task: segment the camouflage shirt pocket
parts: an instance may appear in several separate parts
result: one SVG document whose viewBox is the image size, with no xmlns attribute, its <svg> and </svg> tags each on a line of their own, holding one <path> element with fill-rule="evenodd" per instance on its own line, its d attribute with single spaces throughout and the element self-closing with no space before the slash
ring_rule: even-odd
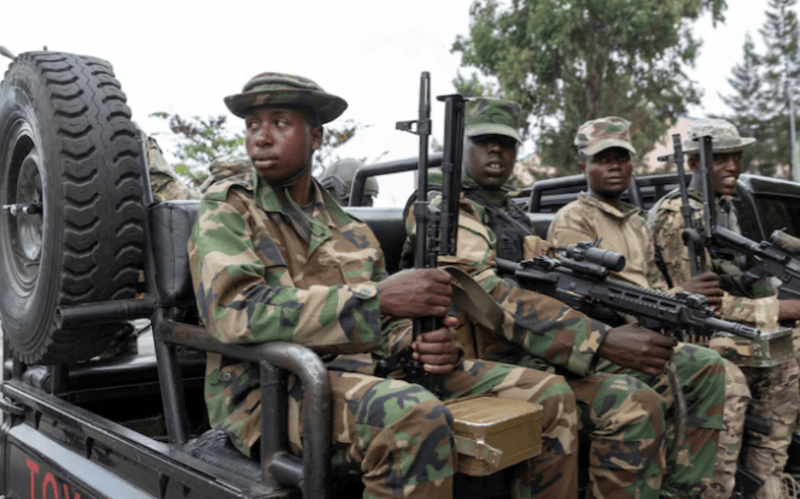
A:
<svg viewBox="0 0 800 499">
<path fill-rule="evenodd" d="M 377 293 L 377 289 L 374 284 L 372 279 L 375 268 L 375 260 L 370 258 L 368 259 L 343 262 L 340 267 L 343 280 L 357 295 L 363 299 L 367 299 L 375 297 Z"/>
</svg>

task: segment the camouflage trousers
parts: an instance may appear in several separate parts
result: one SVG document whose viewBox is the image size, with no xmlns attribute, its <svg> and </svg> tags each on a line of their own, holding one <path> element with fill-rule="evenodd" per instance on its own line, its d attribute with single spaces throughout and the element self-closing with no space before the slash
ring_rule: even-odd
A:
<svg viewBox="0 0 800 499">
<path fill-rule="evenodd" d="M 719 430 L 723 427 L 723 406 L 725 391 L 725 373 L 723 359 L 713 350 L 698 345 L 679 343 L 675 349 L 672 361 L 676 368 L 677 374 L 687 405 L 685 442 L 680 449 L 674 449 L 676 430 L 675 398 L 667 375 L 654 376 L 631 370 L 625 370 L 607 361 L 598 364 L 598 372 L 623 372 L 644 382 L 664 400 L 666 409 L 666 449 L 667 455 L 665 473 L 661 487 L 661 497 L 673 497 L 678 498 L 699 497 L 714 473 Z"/>
<path fill-rule="evenodd" d="M 758 494 L 758 499 L 768 499 L 783 498 L 785 494 L 782 487 L 782 473 L 787 460 L 788 450 L 800 408 L 800 370 L 796 361 L 792 360 L 771 368 L 742 367 L 741 369 L 747 379 L 752 398 L 749 409 L 752 415 L 771 420 L 773 427 L 769 436 L 750 430 L 745 430 L 745 443 L 742 450 L 744 465 L 765 482 Z"/>
<path fill-rule="evenodd" d="M 589 446 L 587 498 L 620 499 L 654 499 L 659 497 L 663 472 L 665 468 L 664 444 L 665 436 L 665 399 L 640 380 L 625 374 L 598 373 L 587 377 L 568 377 L 567 382 L 574 392 L 578 405 L 583 433 L 588 433 Z M 512 349 L 496 355 L 515 365 L 539 365 L 542 361 L 519 349 Z"/>
<path fill-rule="evenodd" d="M 329 370 L 333 393 L 332 414 L 335 445 L 333 473 L 360 473 L 365 487 L 364 498 L 452 498 L 456 456 L 451 426 L 452 416 L 445 405 L 421 386 L 390 378 L 386 379 L 361 374 Z M 468 360 L 463 362 L 455 371 L 443 377 L 444 399 L 453 399 L 475 394 L 495 394 L 500 397 L 525 400 L 542 405 L 542 452 L 530 460 L 517 465 L 510 471 L 513 497 L 525 498 L 534 496 L 577 499 L 577 413 L 574 396 L 562 377 L 548 373 L 498 363 Z M 289 392 L 290 443 L 299 446 L 303 429 L 298 427 L 301 393 L 296 385 Z"/>
<path fill-rule="evenodd" d="M 723 412 L 723 428 L 720 432 L 717 445 L 717 457 L 713 476 L 707 483 L 706 489 L 703 493 L 703 499 L 729 499 L 733 493 L 740 452 L 742 444 L 746 411 L 751 399 L 750 391 L 745 377 L 740 368 L 729 360 L 723 358 L 725 366 L 725 398 Z"/>
</svg>

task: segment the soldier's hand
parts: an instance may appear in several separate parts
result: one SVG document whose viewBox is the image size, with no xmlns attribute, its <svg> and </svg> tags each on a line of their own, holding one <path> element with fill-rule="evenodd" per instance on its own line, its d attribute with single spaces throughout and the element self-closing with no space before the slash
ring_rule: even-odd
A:
<svg viewBox="0 0 800 499">
<path fill-rule="evenodd" d="M 382 314 L 407 318 L 430 316 L 442 317 L 446 315 L 450 304 L 450 298 L 452 291 L 449 274 L 439 269 L 420 269 L 396 273 L 378 284 L 378 291 Z"/>
<path fill-rule="evenodd" d="M 800 300 L 796 299 L 783 299 L 779 301 L 779 320 L 800 320 Z"/>
<path fill-rule="evenodd" d="M 413 358 L 423 364 L 425 370 L 433 374 L 445 374 L 451 372 L 459 361 L 460 353 L 455 338 L 455 331 L 451 328 L 457 326 L 457 320 L 452 317 L 447 317 L 443 328 L 421 334 L 412 344 Z"/>
<path fill-rule="evenodd" d="M 677 340 L 646 328 L 638 324 L 627 324 L 610 330 L 604 338 L 598 350 L 598 355 L 621 366 L 649 374 L 663 374 L 666 362 L 671 358 L 673 349 L 677 344 Z"/>
<path fill-rule="evenodd" d="M 681 287 L 689 293 L 700 294 L 706 297 L 710 307 L 711 307 L 719 317 L 722 305 L 723 291 L 720 286 L 720 281 L 718 275 L 711 271 L 707 271 L 692 278 Z"/>
</svg>

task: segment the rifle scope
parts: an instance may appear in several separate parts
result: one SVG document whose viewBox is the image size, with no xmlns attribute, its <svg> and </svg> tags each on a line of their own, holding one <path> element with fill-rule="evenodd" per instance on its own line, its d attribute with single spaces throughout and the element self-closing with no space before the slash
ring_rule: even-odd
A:
<svg viewBox="0 0 800 499">
<path fill-rule="evenodd" d="M 599 249 L 588 242 L 581 242 L 572 245 L 566 248 L 566 256 L 577 261 L 584 261 L 607 268 L 609 271 L 618 272 L 624 269 L 626 261 L 623 254 L 611 251 Z"/>
</svg>

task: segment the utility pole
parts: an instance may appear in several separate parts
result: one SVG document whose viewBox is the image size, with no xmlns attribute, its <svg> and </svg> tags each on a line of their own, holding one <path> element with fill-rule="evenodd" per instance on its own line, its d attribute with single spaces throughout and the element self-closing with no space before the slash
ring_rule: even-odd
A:
<svg viewBox="0 0 800 499">
<path fill-rule="evenodd" d="M 800 176 L 797 165 L 797 145 L 795 121 L 795 117 L 793 93 L 793 86 L 791 82 L 791 78 L 789 78 L 788 73 L 785 81 L 786 85 L 786 91 L 789 102 L 790 124 L 791 156 L 791 165 L 790 178 L 796 181 L 800 181 Z"/>
</svg>

